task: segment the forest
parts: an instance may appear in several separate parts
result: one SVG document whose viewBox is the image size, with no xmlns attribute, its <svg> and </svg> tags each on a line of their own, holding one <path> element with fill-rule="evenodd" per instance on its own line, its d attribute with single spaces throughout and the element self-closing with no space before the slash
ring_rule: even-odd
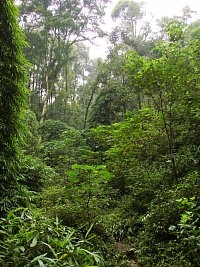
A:
<svg viewBox="0 0 200 267">
<path fill-rule="evenodd" d="M 53 266 L 74 267 L 200 267 L 200 261 L 200 20 L 192 20 L 194 12 L 189 6 L 183 8 L 182 15 L 158 19 L 156 33 L 152 28 L 151 23 L 145 19 L 145 4 L 129 0 L 119 0 L 111 12 L 114 27 L 110 33 L 102 30 L 106 10 L 109 0 L 31 0 L 0 0 L 0 267 L 49 267 Z M 97 38 L 106 38 L 108 54 L 106 58 L 90 59 L 88 42 L 92 42 Z"/>
</svg>

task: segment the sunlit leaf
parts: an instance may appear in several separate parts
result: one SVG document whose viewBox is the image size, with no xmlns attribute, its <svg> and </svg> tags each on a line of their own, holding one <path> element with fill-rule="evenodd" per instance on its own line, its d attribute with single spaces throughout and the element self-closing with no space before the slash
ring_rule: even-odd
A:
<svg viewBox="0 0 200 267">
<path fill-rule="evenodd" d="M 35 247 L 36 246 L 38 241 L 36 237 L 34 237 L 30 245 L 30 247 Z"/>
</svg>

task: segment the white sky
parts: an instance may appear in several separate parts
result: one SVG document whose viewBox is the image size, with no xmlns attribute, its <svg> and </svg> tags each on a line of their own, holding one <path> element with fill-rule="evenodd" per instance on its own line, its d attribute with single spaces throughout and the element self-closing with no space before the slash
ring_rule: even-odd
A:
<svg viewBox="0 0 200 267">
<path fill-rule="evenodd" d="M 194 20 L 200 18 L 200 0 L 143 0 L 145 3 L 143 10 L 147 12 L 148 17 L 151 18 L 152 23 L 155 23 L 155 19 L 160 18 L 164 16 L 172 17 L 175 15 L 181 15 L 182 13 L 182 8 L 188 5 L 191 9 L 192 10 L 197 12 L 197 15 L 194 16 Z M 97 46 L 93 45 L 90 50 L 90 56 L 93 58 L 97 57 L 101 57 L 105 58 L 106 54 L 106 41 L 101 39 L 97 39 L 96 42 Z M 113 8 L 118 2 L 120 0 L 111 0 L 111 3 L 108 5 L 106 15 L 106 24 L 103 28 L 108 31 L 112 29 L 113 23 L 110 15 Z M 140 0 L 136 0 L 136 2 L 141 2 Z"/>
</svg>

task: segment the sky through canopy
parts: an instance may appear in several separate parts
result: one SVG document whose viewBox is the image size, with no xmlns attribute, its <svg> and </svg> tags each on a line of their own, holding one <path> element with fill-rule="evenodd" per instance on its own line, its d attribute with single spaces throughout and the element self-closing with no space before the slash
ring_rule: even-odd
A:
<svg viewBox="0 0 200 267">
<path fill-rule="evenodd" d="M 146 11 L 147 19 L 151 22 L 152 26 L 156 24 L 156 19 L 160 18 L 164 16 L 172 17 L 176 15 L 180 15 L 182 14 L 182 10 L 185 6 L 189 6 L 192 10 L 197 12 L 197 13 L 193 15 L 193 20 L 200 18 L 200 0 L 144 0 L 144 10 Z M 106 54 L 107 44 L 106 45 L 106 40 L 102 39 L 97 39 L 95 42 L 96 45 L 92 45 L 90 51 L 90 55 L 92 58 L 101 57 L 105 58 Z M 105 21 L 104 30 L 108 31 L 112 31 L 111 30 L 114 25 L 111 18 L 111 14 L 113 7 L 117 4 L 119 0 L 112 0 L 108 6 L 107 9 Z M 140 1 L 135 1 L 138 2 L 142 2 Z"/>
</svg>

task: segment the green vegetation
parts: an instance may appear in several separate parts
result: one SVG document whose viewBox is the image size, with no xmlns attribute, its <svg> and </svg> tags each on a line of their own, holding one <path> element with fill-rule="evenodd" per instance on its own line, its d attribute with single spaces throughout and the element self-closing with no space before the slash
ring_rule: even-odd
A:
<svg viewBox="0 0 200 267">
<path fill-rule="evenodd" d="M 159 35 L 148 38 L 150 28 L 147 22 L 138 33 L 138 24 L 142 25 L 144 14 L 142 5 L 133 1 L 119 1 L 111 14 L 117 25 L 110 34 L 110 51 L 106 61 L 89 59 L 87 46 L 80 42 L 87 39 L 89 30 L 95 35 L 103 35 L 99 24 L 103 17 L 106 0 L 74 1 L 20 1 L 19 6 L 21 13 L 20 18 L 29 46 L 25 42 L 22 32 L 17 22 L 17 9 L 11 0 L 2 0 L 0 4 L 0 139 L 0 181 L 0 266 L 19 266 L 114 267 L 129 267 L 133 259 L 142 267 L 198 267 L 200 262 L 200 143 L 199 139 L 200 127 L 200 64 L 199 21 L 193 22 L 190 26 L 188 21 L 192 12 L 187 6 L 183 11 L 183 16 L 162 19 L 158 22 L 161 29 Z M 30 63 L 24 59 L 23 50 L 26 57 Z M 30 92 L 28 96 L 25 82 Z"/>
<path fill-rule="evenodd" d="M 1 230 L 1 239 L 0 244 L 1 248 L 0 257 L 0 262 L 2 266 L 70 266 L 93 266 L 102 262 L 101 258 L 97 253 L 93 253 L 89 250 L 91 247 L 90 238 L 88 238 L 88 232 L 85 237 L 77 236 L 74 230 L 61 225 L 57 218 L 55 222 L 45 217 L 40 210 L 32 211 L 25 209 L 17 209 L 8 213 L 7 217 L 0 220 Z"/>
<path fill-rule="evenodd" d="M 19 183 L 20 177 L 18 162 L 19 160 L 18 153 L 19 141 L 23 139 L 22 132 L 24 127 L 21 123 L 22 117 L 22 110 L 24 109 L 27 96 L 27 91 L 24 85 L 26 78 L 26 62 L 23 56 L 22 49 L 25 44 L 23 35 L 16 21 L 17 11 L 11 1 L 1 1 L 0 6 L 1 11 L 0 20 L 0 68 L 0 138 L 1 142 L 0 149 L 0 194 L 1 212 L 2 212 L 18 204 L 22 205 L 25 200 L 25 195 L 23 195 L 23 188 L 21 188 Z M 21 197 L 16 193 L 21 190 Z"/>
</svg>

